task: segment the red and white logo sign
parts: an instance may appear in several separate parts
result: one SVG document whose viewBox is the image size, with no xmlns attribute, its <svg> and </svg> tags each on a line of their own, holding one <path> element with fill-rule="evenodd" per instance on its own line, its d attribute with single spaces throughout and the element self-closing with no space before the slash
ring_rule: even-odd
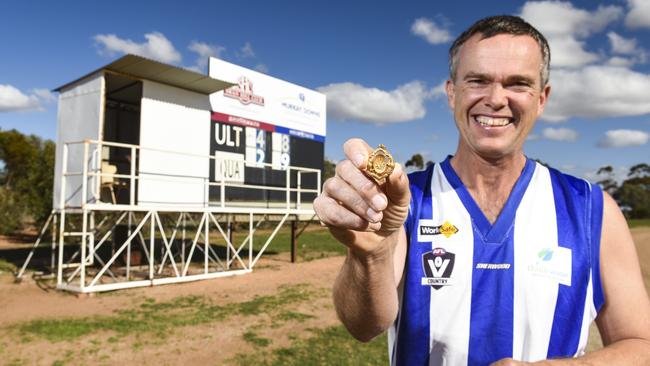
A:
<svg viewBox="0 0 650 366">
<path fill-rule="evenodd" d="M 251 80 L 244 76 L 241 76 L 238 80 L 238 85 L 236 85 L 224 90 L 224 96 L 239 100 L 242 104 L 247 105 L 252 103 L 257 105 L 264 106 L 264 97 L 254 94 L 253 89 L 253 84 Z"/>
</svg>

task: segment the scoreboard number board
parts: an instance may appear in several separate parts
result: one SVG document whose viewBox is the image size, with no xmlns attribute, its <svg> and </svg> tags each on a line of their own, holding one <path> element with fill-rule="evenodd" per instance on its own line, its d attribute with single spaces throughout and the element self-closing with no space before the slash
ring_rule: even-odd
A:
<svg viewBox="0 0 650 366">
<path fill-rule="evenodd" d="M 278 170 L 286 170 L 290 163 L 290 139 L 289 135 L 276 132 L 273 132 L 272 137 L 272 168 Z"/>
<path fill-rule="evenodd" d="M 247 166 L 252 167 L 264 167 L 264 163 L 266 163 L 266 131 L 250 127 L 246 127 L 246 150 L 245 150 Z"/>
</svg>

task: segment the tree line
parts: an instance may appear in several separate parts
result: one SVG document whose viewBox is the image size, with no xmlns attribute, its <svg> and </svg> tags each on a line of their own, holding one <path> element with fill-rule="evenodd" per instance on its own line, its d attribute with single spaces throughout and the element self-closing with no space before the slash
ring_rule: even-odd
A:
<svg viewBox="0 0 650 366">
<path fill-rule="evenodd" d="M 25 135 L 15 130 L 0 131 L 0 234 L 12 233 L 29 225 L 40 226 L 47 218 L 52 208 L 52 199 L 55 147 L 55 143 L 50 140 L 44 140 L 34 135 Z"/>
<path fill-rule="evenodd" d="M 29 225 L 40 226 L 47 218 L 52 208 L 52 198 L 55 152 L 55 142 L 33 135 L 26 135 L 14 130 L 0 130 L 0 234 L 12 233 Z M 629 219 L 650 218 L 650 165 L 642 163 L 631 167 L 625 179 L 619 184 L 616 179 L 614 170 L 610 165 L 598 169 L 599 184 L 606 191 L 611 194 L 621 207 Z M 415 154 L 403 164 L 406 168 L 421 169 L 433 163 L 424 160 L 422 154 Z M 335 174 L 335 163 L 325 158 L 323 180 Z"/>
<path fill-rule="evenodd" d="M 633 166 L 629 170 L 625 178 L 620 184 L 616 179 L 614 170 L 612 166 L 605 166 L 600 168 L 597 172 L 597 176 L 600 180 L 596 182 L 615 199 L 628 219 L 635 219 L 650 218 L 650 166 L 644 162 Z M 410 168 L 416 170 L 420 170 L 434 163 L 431 161 L 425 161 L 421 154 L 416 153 L 404 163 L 405 168 Z M 334 175 L 334 163 L 326 159 L 324 179 Z M 548 166 L 548 164 L 538 159 L 533 159 L 543 165 Z"/>
<path fill-rule="evenodd" d="M 597 183 L 615 199 L 628 219 L 633 219 L 650 218 L 650 165 L 643 163 L 634 165 L 630 168 L 625 179 L 619 184 L 616 179 L 614 170 L 612 166 L 606 166 L 602 167 L 597 171 L 597 175 L 601 178 Z"/>
</svg>

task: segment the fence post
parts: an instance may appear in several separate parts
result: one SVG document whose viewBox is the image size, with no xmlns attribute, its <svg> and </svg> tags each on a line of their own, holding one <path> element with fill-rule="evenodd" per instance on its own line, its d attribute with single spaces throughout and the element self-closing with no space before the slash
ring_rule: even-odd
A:
<svg viewBox="0 0 650 366">
<path fill-rule="evenodd" d="M 291 221 L 291 262 L 294 263 L 296 262 L 297 252 L 297 239 L 296 234 L 297 230 L 297 224 L 295 219 Z"/>
</svg>

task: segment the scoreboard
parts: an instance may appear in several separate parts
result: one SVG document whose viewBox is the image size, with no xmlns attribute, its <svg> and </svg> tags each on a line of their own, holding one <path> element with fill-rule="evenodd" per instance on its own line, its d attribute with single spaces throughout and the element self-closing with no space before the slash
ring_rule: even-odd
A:
<svg viewBox="0 0 650 366">
<path fill-rule="evenodd" d="M 325 95 L 315 91 L 211 57 L 209 70 L 210 76 L 237 83 L 233 87 L 211 95 L 210 146 L 209 154 L 218 159 L 210 161 L 209 178 L 211 182 L 220 182 L 281 187 L 286 187 L 287 170 L 289 166 L 323 169 L 326 111 Z M 225 200 L 282 201 L 286 199 L 284 192 L 256 189 L 227 187 Z M 302 174 L 301 188 L 316 188 L 316 174 Z M 211 202 L 220 200 L 220 188 L 215 186 L 210 189 L 209 198 Z M 297 180 L 296 171 L 291 171 L 291 186 L 295 189 Z M 313 199 L 315 195 L 302 194 L 301 199 L 305 201 Z"/>
</svg>

